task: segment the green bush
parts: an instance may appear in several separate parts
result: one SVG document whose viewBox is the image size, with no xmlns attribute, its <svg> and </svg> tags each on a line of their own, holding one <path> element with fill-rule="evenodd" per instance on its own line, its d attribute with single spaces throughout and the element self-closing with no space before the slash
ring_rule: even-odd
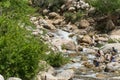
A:
<svg viewBox="0 0 120 80">
<path fill-rule="evenodd" d="M 56 53 L 52 52 L 54 53 L 49 54 L 46 59 L 47 62 L 54 67 L 59 67 L 67 63 L 68 63 L 69 59 L 68 57 L 63 57 L 61 52 Z"/>
<path fill-rule="evenodd" d="M 42 8 L 48 8 L 52 11 L 58 11 L 56 10 L 60 9 L 60 7 L 64 4 L 65 0 L 32 0 L 33 5 L 38 6 Z"/>
<path fill-rule="evenodd" d="M 65 12 L 64 15 L 66 21 L 69 22 L 75 23 L 75 22 L 80 20 L 84 15 L 84 13 L 83 12 L 79 12 L 79 11 L 75 13 L 69 12 Z"/>
<path fill-rule="evenodd" d="M 34 12 L 35 10 L 29 6 L 28 5 L 27 0 L 4 0 L 0 1 L 0 6 L 2 9 L 2 13 L 0 16 L 0 73 L 6 78 L 14 76 L 15 77 L 19 77 L 23 80 L 30 80 L 34 78 L 35 76 L 39 71 L 39 70 L 43 69 L 42 64 L 40 68 L 39 65 L 38 66 L 40 60 L 45 60 L 51 64 L 58 64 L 53 62 L 52 62 L 56 57 L 59 62 L 59 65 L 64 63 L 63 61 L 59 61 L 64 59 L 63 56 L 57 56 L 50 57 L 50 55 L 46 55 L 46 52 L 51 51 L 51 49 L 49 49 L 47 44 L 44 44 L 40 37 L 33 37 L 35 36 L 31 35 L 31 31 L 27 31 L 26 28 L 28 26 L 34 26 L 30 23 L 29 19 L 29 15 L 30 17 Z"/>
<path fill-rule="evenodd" d="M 39 41 L 31 35 L 31 33 L 25 30 L 25 26 L 27 26 L 31 24 L 29 20 L 29 19 L 28 15 L 34 11 L 30 6 L 28 6 L 26 1 L 24 0 L 3 0 L 1 1 L 0 2 L 0 6 L 2 9 L 2 13 L 0 17 L 0 73 L 6 78 L 13 76 L 19 77 L 23 79 L 24 80 L 29 80 L 33 78 L 38 72 L 39 69 L 38 64 L 39 59 L 40 61 L 40 55 L 41 57 L 45 53 L 47 45 L 46 45 L 42 42 L 39 39 Z M 23 23 L 25 24 L 23 28 L 22 29 L 21 24 Z"/>
<path fill-rule="evenodd" d="M 117 21 L 117 20 L 119 17 L 120 10 L 119 12 L 120 8 L 120 0 L 87 0 L 92 6 L 96 8 L 96 12 L 98 16 L 102 16 L 104 17 L 100 20 L 98 21 L 100 22 L 102 22 L 97 24 L 97 25 L 101 25 L 102 23 L 106 22 L 104 26 L 104 30 L 108 31 L 107 32 L 112 30 L 113 29 L 114 29 L 118 22 Z M 113 22 L 113 28 L 107 26 L 107 23 L 110 22 L 110 20 L 112 24 Z M 95 16 L 94 14 L 93 16 Z"/>
<path fill-rule="evenodd" d="M 120 0 L 88 0 L 88 1 L 92 6 L 96 8 L 96 10 L 102 14 L 110 14 L 114 13 L 117 9 L 120 9 Z"/>
</svg>

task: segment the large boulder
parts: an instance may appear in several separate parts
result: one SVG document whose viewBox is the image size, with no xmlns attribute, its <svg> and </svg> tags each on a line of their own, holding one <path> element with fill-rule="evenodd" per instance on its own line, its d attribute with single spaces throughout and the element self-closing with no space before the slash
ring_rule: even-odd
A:
<svg viewBox="0 0 120 80">
<path fill-rule="evenodd" d="M 65 70 L 60 73 L 59 72 L 56 76 L 58 80 L 69 80 L 73 78 L 74 76 L 74 71 L 71 69 L 67 70 Z"/>
</svg>

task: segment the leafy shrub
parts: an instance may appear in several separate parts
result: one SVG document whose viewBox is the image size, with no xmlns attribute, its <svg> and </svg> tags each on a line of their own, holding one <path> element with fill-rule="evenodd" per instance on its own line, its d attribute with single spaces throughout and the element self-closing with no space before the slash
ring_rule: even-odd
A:
<svg viewBox="0 0 120 80">
<path fill-rule="evenodd" d="M 0 57 L 1 55 L 0 62 L 0 72 L 5 78 L 13 76 L 19 77 L 23 79 L 24 80 L 29 80 L 35 76 L 38 72 L 39 69 L 38 64 L 39 59 L 40 61 L 40 55 L 41 57 L 45 53 L 47 45 L 40 41 L 40 43 L 35 37 L 34 39 L 32 35 L 30 35 L 31 33 L 25 30 L 25 26 L 29 25 L 31 24 L 28 17 L 28 14 L 33 12 L 34 10 L 30 7 L 28 6 L 26 1 L 24 0 L 2 0 L 0 3 L 1 8 L 2 6 L 2 14 L 0 17 Z M 22 29 L 21 25 L 19 25 L 20 23 L 25 23 L 24 27 Z"/>
<path fill-rule="evenodd" d="M 52 52 L 54 53 L 49 54 L 46 59 L 47 62 L 54 67 L 59 67 L 65 64 L 69 61 L 69 58 L 67 57 L 63 57 L 61 52 L 56 53 Z"/>
<path fill-rule="evenodd" d="M 88 0 L 88 1 L 92 6 L 96 8 L 96 10 L 102 14 L 109 14 L 107 13 L 111 14 L 115 12 L 116 10 L 120 8 L 120 0 Z"/>
<path fill-rule="evenodd" d="M 38 6 L 44 8 L 48 8 L 52 11 L 58 11 L 56 10 L 60 9 L 60 7 L 64 4 L 65 0 L 32 0 L 32 3 L 36 6 Z"/>
<path fill-rule="evenodd" d="M 66 21 L 69 22 L 75 23 L 75 22 L 80 20 L 84 15 L 84 13 L 82 12 L 78 12 L 74 13 L 70 12 L 65 12 L 64 15 Z"/>
<path fill-rule="evenodd" d="M 107 32 L 115 28 L 114 24 L 115 25 L 119 24 L 118 23 L 117 20 L 119 16 L 120 10 L 119 12 L 120 6 L 120 0 L 87 0 L 92 6 L 96 8 L 97 15 L 102 16 L 103 16 L 103 19 L 99 20 L 99 22 L 106 22 L 107 23 L 103 26 L 106 26 L 103 28 L 107 30 Z M 112 24 L 113 24 L 113 28 L 107 26 L 107 24 L 110 20 Z M 102 24 L 98 23 L 97 25 L 101 25 Z M 104 18 L 105 21 L 103 21 Z M 94 14 L 93 16 L 95 16 Z"/>
<path fill-rule="evenodd" d="M 43 68 L 44 67 L 39 67 L 38 62 L 39 64 L 39 60 L 45 60 L 49 61 L 50 64 L 57 64 L 55 63 L 50 63 L 58 57 L 59 64 L 59 65 L 63 63 L 62 59 L 64 59 L 63 56 L 57 56 L 57 55 L 53 57 L 48 57 L 49 55 L 44 54 L 48 51 L 52 51 L 48 48 L 48 45 L 43 43 L 43 41 L 39 38 L 41 37 L 33 37 L 33 35 L 31 35 L 31 32 L 26 30 L 27 25 L 28 26 L 32 26 L 32 25 L 29 20 L 29 16 L 33 14 L 35 10 L 26 4 L 28 4 L 27 1 L 28 0 L 3 0 L 1 1 L 0 2 L 0 6 L 2 9 L 2 13 L 0 16 L 0 72 L 5 78 L 12 77 L 12 76 L 19 77 L 24 80 L 30 80 L 35 77 L 35 76 L 41 68 L 42 70 Z M 59 61 L 60 58 L 61 61 Z M 23 24 L 25 25 L 22 25 Z M 47 60 L 46 58 L 47 57 Z"/>
</svg>

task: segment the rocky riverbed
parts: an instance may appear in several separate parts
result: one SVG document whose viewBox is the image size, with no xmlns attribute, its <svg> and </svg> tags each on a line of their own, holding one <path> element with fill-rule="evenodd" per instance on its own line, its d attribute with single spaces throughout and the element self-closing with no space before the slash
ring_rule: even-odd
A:
<svg viewBox="0 0 120 80">
<path fill-rule="evenodd" d="M 87 30 L 89 27 L 90 22 L 86 20 L 82 20 L 84 21 L 79 23 L 83 26 L 87 26 L 87 28 L 81 29 L 80 29 L 76 26 L 72 24 L 68 24 L 64 23 L 64 19 L 63 21 L 62 18 L 55 20 L 54 21 L 50 19 L 45 19 L 41 17 L 32 17 L 31 20 L 36 26 L 36 30 L 32 31 L 35 36 L 43 34 L 43 31 L 41 30 L 45 30 L 47 33 L 43 36 L 42 37 L 46 43 L 50 44 L 50 46 L 54 51 L 58 51 L 62 52 L 65 57 L 70 57 L 71 62 L 59 68 L 54 68 L 52 73 L 46 72 L 43 77 L 46 75 L 46 78 L 49 80 L 67 80 L 71 79 L 76 80 L 118 80 L 120 79 L 120 75 L 119 57 L 117 57 L 118 60 L 115 62 L 110 62 L 108 66 L 109 68 L 110 66 L 111 71 L 107 72 L 104 71 L 106 65 L 102 64 L 98 67 L 95 67 L 95 64 L 94 66 L 93 61 L 96 57 L 95 55 L 97 52 L 97 50 L 102 50 L 104 53 L 109 50 L 113 48 L 111 47 L 116 47 L 114 48 L 118 50 L 118 53 L 120 49 L 119 45 L 120 46 L 119 42 L 120 38 L 119 34 L 120 30 L 116 30 L 112 32 L 108 35 L 109 34 L 100 34 L 93 31 L 88 32 Z M 57 26 L 53 24 L 56 22 Z M 115 55 L 118 56 L 119 56 L 119 53 Z M 88 25 L 86 25 L 86 22 L 88 22 Z M 60 24 L 57 23 L 59 22 Z M 85 21 L 85 23 L 83 22 Z M 60 27 L 57 27 L 58 26 Z"/>
<path fill-rule="evenodd" d="M 113 28 L 115 27 L 109 24 L 113 24 L 112 23 L 108 23 L 109 25 L 107 25 L 108 31 L 109 29 L 109 28 L 114 30 L 108 33 L 100 33 L 100 32 L 96 30 L 94 25 L 96 24 L 95 20 L 100 20 L 100 21 L 104 19 L 104 17 L 96 18 L 89 17 L 83 18 L 78 21 L 73 23 L 71 22 L 66 22 L 65 18 L 64 16 L 59 14 L 59 12 L 65 10 L 72 13 L 77 13 L 77 11 L 85 11 L 88 13 L 94 13 L 94 11 L 96 10 L 83 0 L 66 0 L 66 3 L 61 6 L 60 11 L 56 12 L 52 12 L 48 9 L 47 8 L 41 11 L 41 12 L 44 16 L 44 18 L 40 16 L 35 17 L 31 17 L 31 22 L 35 24 L 36 28 L 33 32 L 32 34 L 36 36 L 42 35 L 42 39 L 46 42 L 44 43 L 48 43 L 51 48 L 55 51 L 58 52 L 62 52 L 63 56 L 68 57 L 70 58 L 70 62 L 58 68 L 54 68 L 50 67 L 47 72 L 40 72 L 40 74 L 38 76 L 39 80 L 120 80 L 120 66 L 119 62 L 120 58 L 120 46 L 120 29 L 115 29 Z M 98 49 L 99 50 L 103 52 L 103 55 L 101 57 L 97 57 L 96 54 L 98 53 Z M 97 60 L 95 59 L 100 60 L 97 62 L 100 62 L 99 66 L 97 66 L 94 64 L 94 60 Z M 114 61 L 112 61 L 110 56 L 114 57 Z M 111 55 L 113 51 L 115 52 L 115 55 Z M 45 34 L 44 35 L 44 30 L 47 33 Z M 108 59 L 108 61 L 106 64 L 106 59 Z M 106 58 L 107 54 L 109 54 L 108 57 L 107 56 Z M 87 15 L 89 14 L 84 14 Z M 110 57 L 109 59 L 107 58 Z M 113 49 L 114 46 L 114 50 Z"/>
</svg>

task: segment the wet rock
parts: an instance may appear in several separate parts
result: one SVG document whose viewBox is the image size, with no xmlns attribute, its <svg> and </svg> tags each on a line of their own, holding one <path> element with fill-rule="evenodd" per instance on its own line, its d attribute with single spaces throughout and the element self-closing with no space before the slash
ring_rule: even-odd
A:
<svg viewBox="0 0 120 80">
<path fill-rule="evenodd" d="M 101 37 L 97 37 L 99 38 L 95 41 L 100 41 L 107 42 L 108 40 L 108 38 Z"/>
<path fill-rule="evenodd" d="M 49 18 L 53 18 L 57 19 L 61 17 L 60 16 L 59 14 L 55 12 L 52 12 L 48 14 Z"/>
<path fill-rule="evenodd" d="M 82 66 L 82 64 L 77 62 L 78 63 L 69 63 L 64 66 L 64 69 L 71 69 L 76 70 Z"/>
<path fill-rule="evenodd" d="M 84 66 L 88 68 L 92 68 L 93 67 L 93 63 L 92 65 L 91 63 L 86 61 L 86 62 L 83 63 Z"/>
<path fill-rule="evenodd" d="M 97 76 L 96 77 L 101 79 L 105 79 L 107 76 L 104 74 L 99 73 L 95 75 Z"/>
<path fill-rule="evenodd" d="M 118 42 L 120 39 L 120 35 L 110 35 L 110 39 L 114 41 L 114 42 Z"/>
<path fill-rule="evenodd" d="M 120 70 L 120 64 L 117 62 L 112 62 L 107 64 L 107 68 L 111 71 L 113 71 Z"/>
<path fill-rule="evenodd" d="M 49 73 L 45 72 L 42 72 L 44 73 L 40 73 L 42 74 L 37 76 L 38 80 L 40 79 L 41 80 L 58 80 L 58 79 Z"/>
<path fill-rule="evenodd" d="M 68 80 L 73 78 L 74 76 L 74 71 L 71 69 L 67 70 L 65 70 L 60 73 L 59 72 L 56 76 L 58 80 Z"/>
<path fill-rule="evenodd" d="M 90 24 L 87 20 L 83 19 L 85 20 L 81 20 L 78 27 L 79 29 L 89 27 L 90 25 Z"/>
<path fill-rule="evenodd" d="M 11 77 L 6 80 L 22 80 L 22 79 L 14 77 Z"/>
<path fill-rule="evenodd" d="M 4 78 L 1 74 L 0 76 L 0 80 L 4 80 Z"/>
<path fill-rule="evenodd" d="M 87 56 L 82 56 L 81 59 L 83 61 L 87 61 L 88 60 Z"/>
<path fill-rule="evenodd" d="M 64 49 L 71 50 L 76 50 L 76 46 L 74 42 L 73 41 L 69 41 L 69 42 L 63 44 L 62 47 L 64 47 Z"/>
<path fill-rule="evenodd" d="M 113 43 L 109 44 L 106 44 L 102 47 L 101 48 L 103 52 L 105 52 L 109 50 L 112 50 L 112 46 L 113 47 L 118 50 L 120 50 L 120 49 L 119 45 L 120 47 L 120 43 Z"/>
</svg>

